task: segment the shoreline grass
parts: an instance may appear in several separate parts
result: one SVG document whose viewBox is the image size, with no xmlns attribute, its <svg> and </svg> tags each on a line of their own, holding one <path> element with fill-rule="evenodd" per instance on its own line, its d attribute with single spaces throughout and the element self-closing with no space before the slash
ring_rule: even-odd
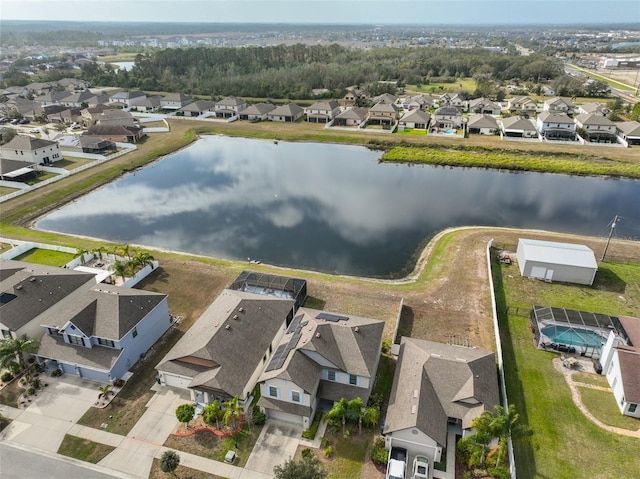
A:
<svg viewBox="0 0 640 479">
<path fill-rule="evenodd" d="M 607 176 L 633 178 L 640 178 L 640 166 L 612 160 L 577 158 L 571 156 L 532 154 L 515 154 L 502 151 L 459 150 L 413 147 L 397 146 L 392 148 L 382 156 L 381 161 L 388 162 L 437 165 L 442 166 L 475 167 L 480 168 L 516 171 L 527 171 L 545 173 L 554 173 L 584 176 Z"/>
</svg>

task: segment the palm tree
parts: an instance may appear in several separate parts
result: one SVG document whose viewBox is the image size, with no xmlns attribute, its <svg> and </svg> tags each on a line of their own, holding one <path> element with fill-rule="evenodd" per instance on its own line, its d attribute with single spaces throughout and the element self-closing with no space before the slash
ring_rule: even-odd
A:
<svg viewBox="0 0 640 479">
<path fill-rule="evenodd" d="M 207 424 L 211 424 L 215 421 L 217 430 L 221 429 L 220 428 L 219 423 L 221 408 L 220 403 L 217 399 L 214 402 L 209 404 L 204 407 L 203 412 L 203 419 Z"/>
<path fill-rule="evenodd" d="M 327 418 L 331 421 L 342 421 L 343 434 L 345 433 L 346 419 L 349 411 L 347 399 L 341 398 L 339 401 L 335 402 L 332 408 L 327 414 Z"/>
<path fill-rule="evenodd" d="M 148 252 L 140 251 L 135 256 L 131 261 L 138 270 L 143 268 L 149 264 L 153 269 L 153 262 L 155 258 Z"/>
<path fill-rule="evenodd" d="M 109 266 L 109 269 L 114 272 L 117 276 L 121 276 L 123 282 L 125 281 L 125 277 L 128 270 L 128 263 L 117 260 Z"/>
<path fill-rule="evenodd" d="M 85 253 L 86 255 L 89 251 L 85 249 L 81 248 L 79 248 L 76 250 L 76 254 L 81 257 L 80 258 L 81 264 L 84 265 L 85 263 Z"/>
<path fill-rule="evenodd" d="M 237 418 L 241 416 L 243 410 L 241 405 L 239 404 L 239 400 L 238 396 L 236 396 L 224 404 L 225 410 L 223 417 L 223 421 L 226 426 L 228 426 L 233 419 L 234 427 L 236 422 Z"/>
<path fill-rule="evenodd" d="M 125 257 L 125 256 L 130 260 L 131 260 L 130 247 L 128 244 L 122 244 L 120 245 L 116 245 L 113 250 L 114 254 L 114 255 L 118 254 L 123 257 Z"/>
<path fill-rule="evenodd" d="M 26 363 L 24 355 L 36 352 L 39 347 L 39 341 L 27 337 L 27 335 L 24 335 L 19 338 L 4 339 L 0 341 L 0 368 L 7 367 L 12 363 L 17 361 L 21 371 L 26 371 Z"/>
<path fill-rule="evenodd" d="M 112 390 L 112 386 L 110 384 L 106 384 L 98 388 L 100 392 L 98 398 L 98 399 L 102 399 L 103 397 L 106 401 L 107 400 L 109 396 L 114 394 L 116 393 Z"/>
<path fill-rule="evenodd" d="M 533 435 L 533 431 L 528 427 L 518 423 L 519 419 L 519 414 L 515 412 L 515 407 L 512 403 L 506 410 L 501 406 L 497 405 L 494 407 L 495 415 L 491 425 L 492 432 L 494 437 L 498 438 L 498 447 L 496 453 L 496 466 L 500 466 L 506 459 L 508 447 L 508 443 L 509 437 L 514 441 L 528 440 Z"/>
<path fill-rule="evenodd" d="M 357 397 L 347 403 L 348 415 L 352 418 L 357 419 L 358 424 L 359 428 L 359 435 L 361 435 L 362 424 L 362 420 L 363 404 L 361 397 Z"/>
<path fill-rule="evenodd" d="M 100 260 L 101 262 L 103 259 L 103 253 L 106 253 L 107 251 L 106 247 L 105 246 L 101 246 L 95 249 L 95 253 L 97 253 Z"/>
</svg>

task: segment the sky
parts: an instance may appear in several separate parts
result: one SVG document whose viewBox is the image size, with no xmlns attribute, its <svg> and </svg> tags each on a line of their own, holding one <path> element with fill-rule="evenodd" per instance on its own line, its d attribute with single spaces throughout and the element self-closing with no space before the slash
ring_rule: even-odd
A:
<svg viewBox="0 0 640 479">
<path fill-rule="evenodd" d="M 0 20 L 124 21 L 230 23 L 309 23 L 374 24 L 467 24 L 471 25 L 520 24 L 572 24 L 637 23 L 640 30 L 640 0 L 562 0 L 554 1 L 508 0 L 263 0 L 0 0 Z"/>
</svg>

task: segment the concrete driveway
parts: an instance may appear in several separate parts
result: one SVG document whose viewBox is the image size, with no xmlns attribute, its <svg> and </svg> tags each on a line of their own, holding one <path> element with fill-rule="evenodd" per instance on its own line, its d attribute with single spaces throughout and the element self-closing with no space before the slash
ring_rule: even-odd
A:
<svg viewBox="0 0 640 479">
<path fill-rule="evenodd" d="M 263 429 L 245 466 L 245 470 L 258 472 L 264 474 L 273 475 L 273 469 L 275 465 L 281 464 L 294 456 L 300 441 L 303 430 L 302 426 L 298 426 L 282 422 L 272 420 L 268 420 Z"/>
</svg>

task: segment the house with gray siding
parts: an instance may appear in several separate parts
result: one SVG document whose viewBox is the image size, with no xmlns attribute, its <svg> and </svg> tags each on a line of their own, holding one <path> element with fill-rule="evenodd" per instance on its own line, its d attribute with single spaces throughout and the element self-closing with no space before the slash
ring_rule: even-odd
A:
<svg viewBox="0 0 640 479">
<path fill-rule="evenodd" d="M 548 140 L 557 140 L 574 141 L 576 138 L 576 126 L 574 121 L 565 112 L 558 112 L 544 111 L 536 118 L 536 128 L 542 137 Z"/>
<path fill-rule="evenodd" d="M 275 353 L 267 364 L 259 380 L 261 397 L 257 404 L 269 418 L 292 423 L 308 428 L 311 424 L 315 413 L 319 406 L 324 402 L 326 411 L 337 401 L 343 398 L 350 400 L 360 397 L 366 405 L 372 389 L 379 361 L 384 322 L 371 319 L 331 313 L 301 307 L 280 340 Z"/>
<path fill-rule="evenodd" d="M 48 369 L 60 369 L 65 373 L 108 383 L 124 377 L 127 372 L 169 328 L 171 324 L 166 294 L 100 284 L 65 302 L 56 315 L 49 314 L 42 322 L 45 332 L 36 355 L 37 360 Z"/>
<path fill-rule="evenodd" d="M 496 134 L 499 130 L 498 124 L 496 119 L 492 116 L 488 114 L 476 114 L 469 117 L 467 124 L 468 131 L 470 134 L 491 135 Z"/>
<path fill-rule="evenodd" d="M 538 133 L 532 120 L 518 116 L 514 116 L 501 119 L 501 129 L 504 136 L 516 138 L 538 138 Z"/>
<path fill-rule="evenodd" d="M 213 112 L 215 108 L 215 102 L 208 100 L 197 100 L 184 106 L 177 111 L 181 112 L 185 117 L 196 117 L 204 114 L 208 112 Z"/>
<path fill-rule="evenodd" d="M 168 110 L 178 110 L 184 107 L 189 104 L 193 101 L 190 96 L 180 93 L 170 93 L 160 99 L 160 108 Z"/>
<path fill-rule="evenodd" d="M 238 115 L 240 111 L 244 110 L 247 106 L 245 101 L 243 99 L 232 96 L 229 96 L 215 103 L 214 108 L 216 118 L 217 117 L 226 118 L 230 118 Z"/>
<path fill-rule="evenodd" d="M 298 105 L 294 103 L 290 103 L 288 104 L 279 106 L 267 113 L 267 119 L 271 121 L 286 122 L 294 122 L 298 120 L 304 116 L 304 109 Z"/>
<path fill-rule="evenodd" d="M 319 101 L 306 108 L 305 111 L 308 122 L 323 123 L 327 123 L 333 120 L 340 112 L 340 106 L 336 100 L 328 100 L 326 101 Z"/>
<path fill-rule="evenodd" d="M 382 430 L 387 448 L 398 447 L 406 449 L 411 456 L 420 455 L 428 457 L 432 465 L 443 460 L 443 449 L 455 448 L 456 436 L 466 436 L 473 433 L 472 421 L 486 411 L 491 411 L 499 402 L 499 390 L 495 357 L 493 353 L 463 346 L 445 344 L 406 337 L 402 337 L 385 422 Z"/>
<path fill-rule="evenodd" d="M 425 130 L 427 129 L 431 118 L 430 114 L 425 112 L 421 110 L 414 110 L 410 112 L 403 115 L 399 121 L 399 128 L 407 128 Z"/>
<path fill-rule="evenodd" d="M 95 274 L 5 259 L 0 259 L 0 338 L 16 338 L 25 334 L 30 337 L 38 339 L 43 336 L 44 331 L 41 325 L 49 315 L 55 315 L 59 313 L 66 301 L 72 301 L 96 284 Z"/>
<path fill-rule="evenodd" d="M 64 158 L 57 142 L 49 140 L 23 135 L 17 135 L 10 141 L 0 147 L 0 153 L 3 158 L 29 162 L 36 164 L 48 165 Z"/>
<path fill-rule="evenodd" d="M 335 126 L 341 126 L 358 127 L 364 122 L 368 115 L 368 109 L 364 107 L 359 107 L 351 107 L 346 110 L 338 115 L 336 117 L 333 124 Z"/>
<path fill-rule="evenodd" d="M 630 121 L 626 122 L 620 122 L 616 123 L 616 131 L 619 137 L 626 141 L 630 145 L 640 145 L 640 122 L 634 121 Z"/>
<path fill-rule="evenodd" d="M 239 112 L 239 116 L 240 120 L 255 121 L 263 120 L 267 120 L 269 112 L 273 111 L 277 107 L 270 103 L 257 103 L 250 106 L 244 109 Z"/>
</svg>

